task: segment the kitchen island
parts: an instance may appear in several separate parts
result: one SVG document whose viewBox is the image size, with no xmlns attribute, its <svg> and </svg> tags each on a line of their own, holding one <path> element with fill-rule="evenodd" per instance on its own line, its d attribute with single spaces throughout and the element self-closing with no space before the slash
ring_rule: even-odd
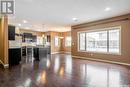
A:
<svg viewBox="0 0 130 87">
<path fill-rule="evenodd" d="M 33 52 L 35 60 L 38 60 L 39 62 L 40 58 L 44 58 L 45 57 L 49 54 L 50 54 L 50 47 L 48 45 L 47 47 L 41 46 L 36 46 L 33 48 Z"/>
</svg>

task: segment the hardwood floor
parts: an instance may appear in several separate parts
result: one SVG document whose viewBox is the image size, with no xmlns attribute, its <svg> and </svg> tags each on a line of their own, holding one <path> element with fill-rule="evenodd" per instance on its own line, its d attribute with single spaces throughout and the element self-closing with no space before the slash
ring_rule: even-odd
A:
<svg viewBox="0 0 130 87">
<path fill-rule="evenodd" d="M 34 60 L 30 57 L 26 58 L 22 58 L 24 59 L 20 65 L 16 66 L 14 66 L 9 69 L 3 70 L 5 69 L 0 69 L 0 87 L 130 87 L 130 67 L 105 63 L 98 62 L 85 60 L 77 59 L 72 59 L 71 55 L 63 54 L 57 54 L 49 56 L 47 58 L 43 58 L 39 61 L 32 61 Z"/>
</svg>

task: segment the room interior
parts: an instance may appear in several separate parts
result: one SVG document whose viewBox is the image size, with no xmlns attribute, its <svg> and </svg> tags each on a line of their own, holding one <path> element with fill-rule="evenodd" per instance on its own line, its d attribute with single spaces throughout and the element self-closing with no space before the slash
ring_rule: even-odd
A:
<svg viewBox="0 0 130 87">
<path fill-rule="evenodd" d="M 6 87 L 10 84 L 10 87 L 130 87 L 130 39 L 129 41 L 130 33 L 130 11 L 129 0 L 107 0 L 109 1 L 101 0 L 97 1 L 95 0 L 89 1 L 91 0 L 82 1 L 84 0 L 76 0 L 78 1 L 70 0 L 65 1 L 56 0 L 52 1 L 48 0 L 20 0 L 15 2 L 15 12 L 13 15 L 7 14 L 0 14 L 0 77 L 0 87 Z M 75 2 L 75 4 L 72 3 Z"/>
</svg>

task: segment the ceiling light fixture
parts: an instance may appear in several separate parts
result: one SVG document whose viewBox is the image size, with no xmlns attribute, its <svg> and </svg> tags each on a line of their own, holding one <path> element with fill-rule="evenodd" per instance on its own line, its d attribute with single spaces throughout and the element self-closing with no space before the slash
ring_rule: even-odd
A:
<svg viewBox="0 0 130 87">
<path fill-rule="evenodd" d="M 23 25 L 19 24 L 17 25 L 20 27 Z"/>
<path fill-rule="evenodd" d="M 106 7 L 105 10 L 106 11 L 110 11 L 112 9 L 110 7 Z"/>
<path fill-rule="evenodd" d="M 27 23 L 27 21 L 25 20 L 23 20 L 23 23 Z"/>
<path fill-rule="evenodd" d="M 62 37 L 58 37 L 61 39 L 65 38 L 61 36 Z"/>
<path fill-rule="evenodd" d="M 78 21 L 78 19 L 76 18 L 72 18 L 73 21 Z"/>
</svg>

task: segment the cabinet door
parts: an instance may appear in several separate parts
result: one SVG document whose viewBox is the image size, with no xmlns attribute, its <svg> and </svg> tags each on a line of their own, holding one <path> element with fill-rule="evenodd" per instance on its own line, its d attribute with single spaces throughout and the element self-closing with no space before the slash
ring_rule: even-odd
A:
<svg viewBox="0 0 130 87">
<path fill-rule="evenodd" d="M 8 39 L 11 40 L 15 40 L 15 26 L 8 26 Z"/>
<path fill-rule="evenodd" d="M 21 48 L 16 48 L 12 49 L 9 49 L 9 64 L 10 66 L 17 65 L 20 63 L 21 59 Z"/>
</svg>

